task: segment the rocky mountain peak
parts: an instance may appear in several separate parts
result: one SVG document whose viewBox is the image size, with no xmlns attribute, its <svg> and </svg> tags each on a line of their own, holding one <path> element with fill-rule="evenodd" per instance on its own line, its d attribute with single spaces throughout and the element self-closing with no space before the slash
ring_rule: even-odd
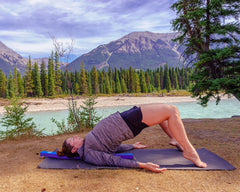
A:
<svg viewBox="0 0 240 192">
<path fill-rule="evenodd" d="M 21 71 L 25 71 L 26 64 L 28 60 L 17 53 L 11 49 L 9 48 L 4 44 L 0 41 L 0 69 L 1 69 L 7 74 L 9 74 L 11 70 L 13 72 L 15 68 L 16 68 Z"/>
<path fill-rule="evenodd" d="M 117 40 L 113 41 L 108 44 L 101 45 L 87 54 L 82 55 L 70 64 L 70 67 L 79 71 L 82 60 L 84 62 L 87 69 L 91 69 L 94 65 L 98 69 L 108 68 L 106 67 L 128 68 L 132 66 L 137 69 L 141 69 L 154 68 L 161 66 L 167 63 L 171 66 L 177 66 L 181 63 L 180 58 L 181 53 L 178 50 L 178 44 L 172 41 L 173 38 L 176 37 L 177 33 L 154 33 L 146 31 L 147 32 L 134 32 L 127 35 Z"/>
</svg>

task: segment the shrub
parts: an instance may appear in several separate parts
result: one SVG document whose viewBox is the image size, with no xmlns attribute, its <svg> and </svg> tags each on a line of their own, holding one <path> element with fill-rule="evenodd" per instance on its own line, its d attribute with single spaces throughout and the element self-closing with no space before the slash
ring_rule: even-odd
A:
<svg viewBox="0 0 240 192">
<path fill-rule="evenodd" d="M 69 133 L 74 132 L 83 131 L 87 129 L 92 129 L 100 119 L 101 118 L 96 115 L 96 112 L 94 108 L 94 106 L 97 102 L 95 101 L 96 97 L 90 96 L 89 95 L 83 103 L 85 105 L 80 105 L 80 107 L 77 107 L 77 103 L 78 102 L 74 101 L 73 96 L 68 102 L 68 114 L 67 121 L 66 123 L 64 118 L 61 122 L 60 122 L 53 118 L 52 117 L 52 122 L 55 123 L 58 128 L 57 134 Z"/>
<path fill-rule="evenodd" d="M 42 131 L 44 130 L 38 131 L 36 130 L 37 126 L 36 125 L 32 120 L 34 119 L 32 118 L 25 118 L 25 112 L 27 111 L 28 107 L 29 106 L 23 106 L 24 103 L 20 103 L 18 99 L 13 99 L 15 100 L 12 100 L 11 104 L 7 106 L 5 106 L 5 112 L 4 116 L 0 122 L 5 129 L 5 130 L 0 131 L 0 139 L 12 139 L 22 137 L 38 136 L 42 136 L 43 135 Z"/>
</svg>

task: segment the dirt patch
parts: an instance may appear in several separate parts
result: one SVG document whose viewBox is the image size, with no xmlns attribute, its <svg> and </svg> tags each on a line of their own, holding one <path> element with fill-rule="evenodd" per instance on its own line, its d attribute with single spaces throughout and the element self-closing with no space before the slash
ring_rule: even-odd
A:
<svg viewBox="0 0 240 192">
<path fill-rule="evenodd" d="M 216 120 L 209 119 L 199 120 L 184 120 L 184 124 L 188 133 L 190 139 L 196 148 L 206 148 L 216 153 L 234 165 L 237 169 L 233 171 L 168 171 L 162 174 L 156 174 L 146 171 L 138 169 L 130 170 L 49 170 L 36 168 L 44 159 L 38 155 L 43 150 L 53 150 L 60 147 L 63 140 L 71 135 L 63 135 L 12 141 L 0 141 L 0 191 L 12 191 L 10 192 L 33 191 L 60 192 L 89 191 L 126 192 L 124 191 L 134 192 L 138 191 L 145 192 L 159 191 L 170 192 L 196 192 L 202 191 L 211 192 L 229 192 L 227 191 L 236 192 L 240 191 L 240 173 L 239 169 L 240 165 L 240 118 L 232 118 Z M 130 143 L 140 141 L 148 145 L 149 148 L 172 148 L 168 144 L 168 139 L 158 125 L 147 129 L 134 139 L 127 142 Z M 85 136 L 87 133 L 80 133 L 79 136 Z"/>
</svg>

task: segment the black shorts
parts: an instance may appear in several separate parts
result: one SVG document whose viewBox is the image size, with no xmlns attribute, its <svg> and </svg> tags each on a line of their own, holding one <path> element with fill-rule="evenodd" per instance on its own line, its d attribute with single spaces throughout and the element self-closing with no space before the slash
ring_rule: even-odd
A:
<svg viewBox="0 0 240 192">
<path fill-rule="evenodd" d="M 138 107 L 134 106 L 134 107 L 128 110 L 121 113 L 120 114 L 123 119 L 129 127 L 135 136 L 139 134 L 144 128 L 148 127 L 149 126 L 142 122 L 142 112 L 140 107 Z"/>
</svg>

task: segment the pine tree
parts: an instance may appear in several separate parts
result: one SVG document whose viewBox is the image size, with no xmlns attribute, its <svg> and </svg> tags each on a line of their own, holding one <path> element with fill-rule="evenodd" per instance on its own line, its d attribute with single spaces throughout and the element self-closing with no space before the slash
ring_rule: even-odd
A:
<svg viewBox="0 0 240 192">
<path fill-rule="evenodd" d="M 48 76 L 45 62 L 43 61 L 42 61 L 40 69 L 40 76 L 41 80 L 42 90 L 44 96 L 48 96 Z"/>
<path fill-rule="evenodd" d="M 160 72 L 159 67 L 156 72 L 154 74 L 154 86 L 159 92 L 161 89 L 161 85 Z"/>
<path fill-rule="evenodd" d="M 55 61 L 55 91 L 58 95 L 62 93 L 62 86 L 61 73 L 62 73 L 61 69 L 61 65 L 59 57 L 58 52 L 55 52 L 54 63 Z"/>
<path fill-rule="evenodd" d="M 147 92 L 151 93 L 152 91 L 151 80 L 149 75 L 149 71 L 146 71 L 145 74 L 146 81 L 147 89 L 148 89 Z"/>
<path fill-rule="evenodd" d="M 33 75 L 33 81 L 34 87 L 33 91 L 35 96 L 39 97 L 43 96 L 41 81 L 39 68 L 38 63 L 35 63 L 33 69 L 32 73 Z"/>
<path fill-rule="evenodd" d="M 20 72 L 21 71 L 17 71 L 17 81 L 18 91 L 18 95 L 19 97 L 23 97 L 24 95 L 24 81 Z"/>
<path fill-rule="evenodd" d="M 140 78 L 141 92 L 144 93 L 148 93 L 148 90 L 146 82 L 145 74 L 143 70 L 141 68 L 140 73 Z"/>
<path fill-rule="evenodd" d="M 95 94 L 99 94 L 99 85 L 98 76 L 98 72 L 95 66 L 94 66 L 91 72 L 92 74 L 92 83 L 93 93 Z"/>
<path fill-rule="evenodd" d="M 164 86 L 164 71 L 162 65 L 160 68 L 160 81 L 161 89 L 162 89 L 166 88 Z"/>
<path fill-rule="evenodd" d="M 115 67 L 115 93 L 122 93 L 121 84 L 119 77 L 118 71 Z"/>
<path fill-rule="evenodd" d="M 176 89 L 177 91 L 179 89 L 178 78 L 177 79 L 177 74 L 174 68 L 173 67 L 171 71 L 172 75 L 172 82 L 171 80 L 172 84 L 172 88 Z"/>
<path fill-rule="evenodd" d="M 179 32 L 179 36 L 174 40 L 177 41 L 185 47 L 184 54 L 185 58 L 190 58 L 195 67 L 195 71 L 192 77 L 194 84 L 191 90 L 194 96 L 200 100 L 202 105 L 206 105 L 212 97 L 216 98 L 216 104 L 221 100 L 222 93 L 229 94 L 233 94 L 240 102 L 240 42 L 239 38 L 240 32 L 240 24 L 239 20 L 240 6 L 239 0 L 208 0 L 204 1 L 196 0 L 179 0 L 172 5 L 172 9 L 176 12 L 177 18 L 172 22 L 174 30 Z"/>
<path fill-rule="evenodd" d="M 129 76 L 128 74 L 129 83 L 128 87 L 129 93 L 134 93 L 134 89 L 135 85 L 134 82 L 135 84 L 134 79 L 134 75 L 135 73 L 133 68 L 132 67 L 131 65 L 128 71 Z"/>
<path fill-rule="evenodd" d="M 110 92 L 112 93 L 114 89 L 114 85 L 115 87 L 114 82 L 114 77 L 112 76 L 114 76 L 111 68 L 109 67 L 108 71 L 108 75 L 110 87 Z"/>
<path fill-rule="evenodd" d="M 110 84 L 109 76 L 108 75 L 110 74 L 106 74 L 105 78 L 104 79 L 104 93 L 108 94 L 112 94 L 112 90 Z"/>
<path fill-rule="evenodd" d="M 67 83 L 68 77 L 69 79 L 68 71 L 67 70 L 65 71 L 64 72 L 61 77 L 62 81 L 62 89 L 64 94 L 68 94 L 69 92 L 68 86 Z"/>
<path fill-rule="evenodd" d="M 13 98 L 16 97 L 15 86 L 14 79 L 11 71 L 8 78 L 8 80 L 7 93 L 9 94 L 7 94 L 9 98 Z"/>
<path fill-rule="evenodd" d="M 122 93 L 127 93 L 127 88 L 124 78 L 121 78 L 121 87 Z"/>
<path fill-rule="evenodd" d="M 168 92 L 172 91 L 171 90 L 171 82 L 170 78 L 169 73 L 168 65 L 165 65 L 164 68 L 164 87 L 167 91 Z"/>
<path fill-rule="evenodd" d="M 7 97 L 7 78 L 5 74 L 2 70 L 1 68 L 0 70 L 0 97 L 5 98 Z"/>
<path fill-rule="evenodd" d="M 85 66 L 83 61 L 81 64 L 80 79 L 80 94 L 88 94 L 88 88 L 87 77 L 87 73 L 86 75 L 87 71 L 85 70 Z"/>
<path fill-rule="evenodd" d="M 49 59 L 48 70 L 48 95 L 50 96 L 54 96 L 55 94 L 55 74 L 53 58 L 53 52 L 52 55 Z"/>
<path fill-rule="evenodd" d="M 14 70 L 13 80 L 14 84 L 14 88 L 15 90 L 14 91 L 16 95 L 14 96 L 19 96 L 18 80 L 18 71 L 16 67 Z"/>
<path fill-rule="evenodd" d="M 33 82 L 32 71 L 32 67 L 31 58 L 30 56 L 27 64 L 27 66 L 25 78 L 25 90 L 27 97 L 32 97 L 33 95 Z"/>
<path fill-rule="evenodd" d="M 92 80 L 91 73 L 88 73 L 88 85 L 89 95 L 92 95 L 93 94 L 92 87 Z"/>
<path fill-rule="evenodd" d="M 134 73 L 134 92 L 136 93 L 140 93 L 141 91 L 140 82 L 139 75 L 136 73 Z"/>
</svg>

